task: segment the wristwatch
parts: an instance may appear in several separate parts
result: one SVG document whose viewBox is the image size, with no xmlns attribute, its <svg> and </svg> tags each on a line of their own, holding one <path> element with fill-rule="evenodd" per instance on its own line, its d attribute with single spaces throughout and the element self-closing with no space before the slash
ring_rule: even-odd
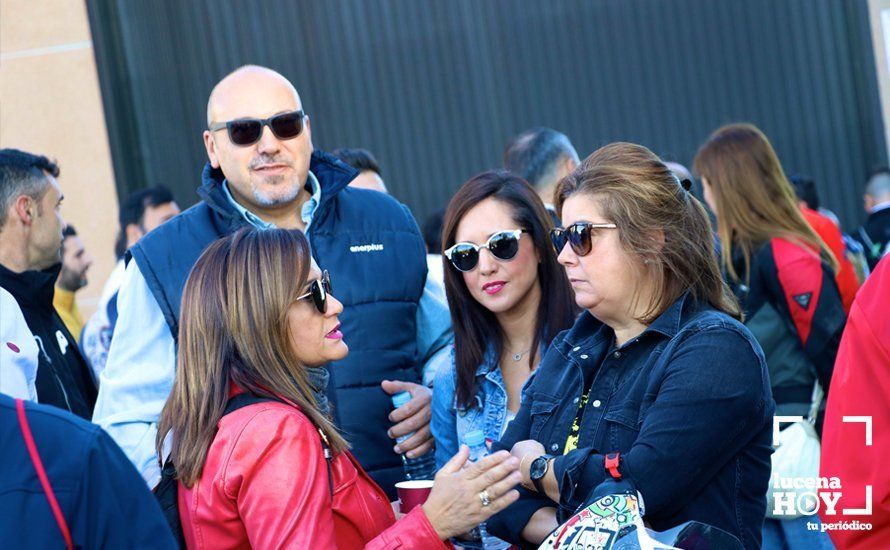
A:
<svg viewBox="0 0 890 550">
<path fill-rule="evenodd" d="M 553 455 L 545 454 L 538 457 L 531 462 L 529 474 L 536 491 L 540 494 L 545 494 L 544 488 L 542 484 L 542 480 L 548 471 L 549 467 L 549 461 L 555 457 Z"/>
</svg>

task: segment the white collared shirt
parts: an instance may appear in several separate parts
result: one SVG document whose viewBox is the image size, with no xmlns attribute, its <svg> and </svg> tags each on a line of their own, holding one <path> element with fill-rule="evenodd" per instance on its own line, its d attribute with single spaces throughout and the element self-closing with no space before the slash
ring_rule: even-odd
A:
<svg viewBox="0 0 890 550">
<path fill-rule="evenodd" d="M 305 231 L 307 233 L 313 217 L 321 201 L 321 187 L 316 177 L 312 172 L 308 172 L 307 183 L 311 190 L 311 197 L 301 206 L 301 218 L 305 226 Z M 229 190 L 227 181 L 224 181 L 222 185 L 223 191 L 231 205 L 240 213 L 245 220 L 253 226 L 259 229 L 274 229 L 276 226 L 259 218 L 236 201 Z"/>
</svg>

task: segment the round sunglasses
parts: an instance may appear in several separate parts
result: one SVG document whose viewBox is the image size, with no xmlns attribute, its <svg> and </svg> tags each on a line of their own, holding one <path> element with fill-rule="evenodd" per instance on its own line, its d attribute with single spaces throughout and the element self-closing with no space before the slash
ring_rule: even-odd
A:
<svg viewBox="0 0 890 550">
<path fill-rule="evenodd" d="M 599 223 L 579 222 L 564 228 L 555 228 L 550 230 L 550 237 L 558 256 L 568 243 L 577 256 L 586 256 L 592 250 L 592 237 L 595 230 L 606 229 L 615 229 L 618 227 L 613 223 Z"/>
<path fill-rule="evenodd" d="M 479 259 L 479 253 L 481 249 L 487 249 L 497 259 L 505 261 L 512 260 L 518 253 L 520 236 L 528 231 L 521 229 L 500 231 L 491 235 L 484 245 L 479 245 L 469 242 L 461 242 L 456 244 L 444 251 L 444 255 L 458 271 L 465 272 L 471 271 L 477 266 Z"/>
<path fill-rule="evenodd" d="M 303 132 L 305 115 L 302 109 L 273 116 L 265 119 L 253 118 L 242 118 L 225 122 L 214 123 L 209 126 L 210 131 L 215 132 L 223 129 L 227 130 L 229 138 L 233 144 L 240 146 L 249 146 L 261 140 L 264 126 L 268 126 L 276 137 L 281 140 L 293 139 Z"/>
<path fill-rule="evenodd" d="M 312 281 L 309 286 L 309 291 L 296 299 L 299 300 L 310 298 L 319 312 L 323 314 L 326 313 L 327 301 L 327 296 L 332 294 L 332 288 L 330 276 L 327 270 L 323 270 L 321 278 Z"/>
</svg>

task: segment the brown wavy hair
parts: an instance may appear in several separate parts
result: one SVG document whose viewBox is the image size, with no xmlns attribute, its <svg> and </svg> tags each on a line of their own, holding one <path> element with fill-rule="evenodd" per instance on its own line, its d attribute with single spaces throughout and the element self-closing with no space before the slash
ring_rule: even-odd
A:
<svg viewBox="0 0 890 550">
<path fill-rule="evenodd" d="M 735 297 L 723 279 L 717 262 L 711 225 L 704 206 L 685 189 L 677 178 L 657 156 L 644 146 L 620 142 L 602 147 L 593 153 L 572 173 L 561 180 L 555 192 L 555 205 L 560 212 L 568 197 L 580 193 L 600 199 L 605 218 L 616 225 L 622 247 L 643 266 L 640 284 L 653 284 L 652 298 L 638 321 L 648 325 L 689 289 L 695 299 L 706 301 L 717 309 L 741 321 L 742 312 Z"/>
<path fill-rule="evenodd" d="M 809 225 L 801 213 L 796 196 L 767 137 L 755 125 L 740 123 L 722 126 L 701 146 L 694 160 L 694 170 L 700 178 L 706 179 L 715 202 L 719 238 L 721 245 L 721 262 L 729 277 L 736 281 L 748 280 L 751 256 L 759 246 L 775 237 L 784 238 L 818 252 L 836 273 L 838 265 L 837 260 L 827 246 Z M 742 254 L 745 272 L 738 274 L 733 264 L 733 254 L 736 250 Z"/>
<path fill-rule="evenodd" d="M 163 442 L 172 431 L 172 458 L 180 481 L 190 488 L 201 475 L 209 448 L 217 432 L 217 425 L 227 405 L 231 383 L 253 394 L 292 402 L 326 435 L 334 452 L 340 452 L 349 447 L 331 421 L 318 410 L 306 373 L 294 355 L 287 318 L 288 310 L 306 286 L 311 264 L 308 241 L 302 232 L 279 229 L 265 230 L 245 228 L 210 245 L 201 255 L 188 277 L 182 298 L 176 375 L 171 394 L 160 415 L 156 445 L 159 457 L 163 462 Z"/>
<path fill-rule="evenodd" d="M 529 369 L 535 368 L 533 362 L 541 343 L 549 343 L 557 333 L 571 326 L 579 313 L 565 272 L 559 264 L 549 238 L 552 222 L 549 214 L 533 187 L 519 176 L 502 170 L 484 172 L 470 179 L 458 190 L 447 207 L 443 224 L 443 251 L 455 244 L 457 227 L 468 211 L 485 199 L 491 198 L 506 206 L 517 224 L 526 231 L 541 259 L 536 276 L 543 295 L 538 306 L 534 338 L 529 355 Z M 443 256 L 445 288 L 451 314 L 455 340 L 456 392 L 458 406 L 471 408 L 475 394 L 476 372 L 483 361 L 487 346 L 492 345 L 498 357 L 503 352 L 503 337 L 496 316 L 471 296 L 461 275 Z"/>
</svg>

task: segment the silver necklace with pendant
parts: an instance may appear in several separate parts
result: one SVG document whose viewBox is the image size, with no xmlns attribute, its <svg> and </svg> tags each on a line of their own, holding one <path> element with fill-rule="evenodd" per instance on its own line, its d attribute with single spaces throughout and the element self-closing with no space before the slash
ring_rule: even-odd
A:
<svg viewBox="0 0 890 550">
<path fill-rule="evenodd" d="M 521 353 L 517 353 L 513 354 L 512 355 L 511 357 L 514 362 L 519 362 L 526 353 L 529 353 L 530 349 L 527 350 Z"/>
</svg>

